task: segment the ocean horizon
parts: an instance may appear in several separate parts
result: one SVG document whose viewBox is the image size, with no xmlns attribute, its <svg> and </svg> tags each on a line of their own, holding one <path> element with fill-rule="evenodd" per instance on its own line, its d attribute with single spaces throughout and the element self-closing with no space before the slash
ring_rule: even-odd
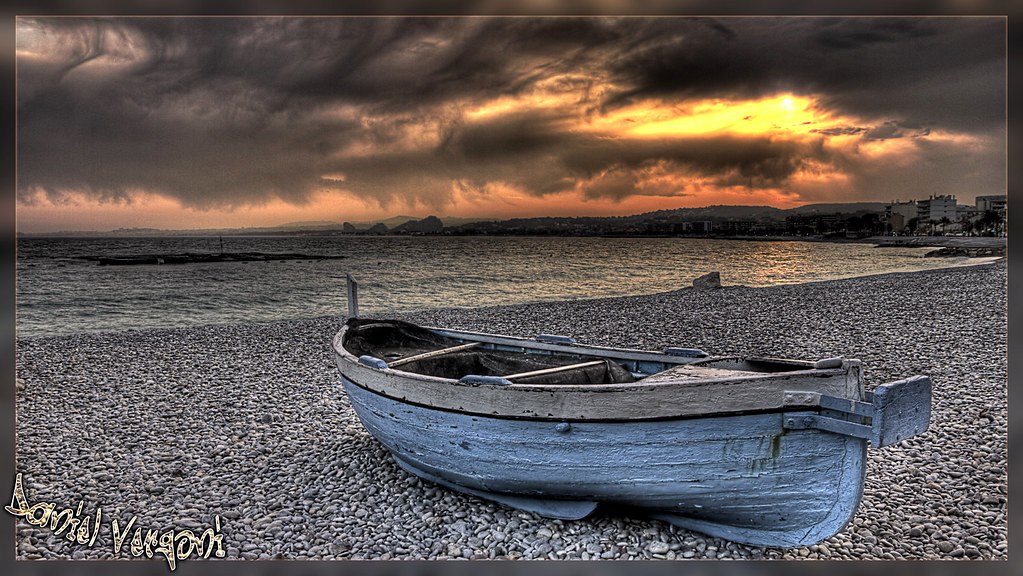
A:
<svg viewBox="0 0 1023 576">
<path fill-rule="evenodd" d="M 127 238 L 22 238 L 18 239 L 16 328 L 18 336 L 66 335 L 85 332 L 267 322 L 345 314 L 345 277 L 350 273 L 360 281 L 360 312 L 376 315 L 444 308 L 462 308 L 659 293 L 692 286 L 692 280 L 709 272 L 720 271 L 722 285 L 769 286 L 968 265 L 982 261 L 963 257 L 928 258 L 929 247 L 876 247 L 870 244 L 787 241 L 746 241 L 698 238 L 505 237 L 349 237 L 303 236 L 227 237 L 200 237 Z M 95 258 L 155 254 L 216 254 L 226 252 L 299 255 L 263 261 L 121 266 L 100 266 Z"/>
</svg>

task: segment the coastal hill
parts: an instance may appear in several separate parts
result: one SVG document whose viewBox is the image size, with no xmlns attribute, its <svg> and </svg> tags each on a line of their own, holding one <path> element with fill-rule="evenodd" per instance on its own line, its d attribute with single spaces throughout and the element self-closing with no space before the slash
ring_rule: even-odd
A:
<svg viewBox="0 0 1023 576">
<path fill-rule="evenodd" d="M 580 235 L 607 236 L 705 234 L 740 236 L 781 234 L 805 236 L 852 231 L 864 236 L 883 234 L 883 216 L 885 204 L 877 202 L 810 204 L 785 210 L 768 206 L 715 206 L 662 210 L 627 216 L 538 217 L 492 220 L 429 216 L 421 219 L 410 216 L 398 216 L 375 222 L 301 221 L 266 227 L 170 230 L 151 228 L 122 228 L 106 231 L 65 231 L 42 233 L 17 232 L 19 237 L 127 237 L 264 235 L 423 234 L 467 235 L 486 234 L 511 235 Z M 821 222 L 840 225 L 832 230 L 822 230 Z"/>
<path fill-rule="evenodd" d="M 379 233 L 413 234 L 436 233 L 467 234 L 479 233 L 600 234 L 654 234 L 659 227 L 685 221 L 731 222 L 752 223 L 784 222 L 788 217 L 818 214 L 855 214 L 884 213 L 884 205 L 880 203 L 851 203 L 847 204 L 813 204 L 786 210 L 764 206 L 715 206 L 661 210 L 628 216 L 593 216 L 518 218 L 503 220 L 496 219 L 439 217 L 435 216 L 419 219 L 412 216 L 395 216 L 382 221 L 364 222 L 341 222 L 324 220 L 289 222 L 275 226 L 232 228 L 171 229 L 133 227 L 99 231 L 83 230 L 62 230 L 55 232 L 16 232 L 20 237 L 118 237 L 241 235 Z"/>
<path fill-rule="evenodd" d="M 788 214 L 800 214 L 798 215 L 813 214 L 849 213 L 870 212 L 884 212 L 886 203 L 876 202 L 862 202 L 858 203 L 824 203 L 810 204 L 794 208 L 784 211 Z"/>
</svg>

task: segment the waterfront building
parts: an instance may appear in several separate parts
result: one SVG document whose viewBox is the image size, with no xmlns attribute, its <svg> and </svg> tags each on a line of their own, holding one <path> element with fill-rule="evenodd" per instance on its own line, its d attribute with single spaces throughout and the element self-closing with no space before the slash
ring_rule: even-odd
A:
<svg viewBox="0 0 1023 576">
<path fill-rule="evenodd" d="M 1006 206 L 1006 195 L 986 195 L 984 196 L 977 196 L 975 202 L 976 210 L 982 213 L 989 210 L 994 211 L 1000 214 L 1004 214 Z"/>
<path fill-rule="evenodd" d="M 711 221 L 685 221 L 681 223 L 681 231 L 687 233 L 711 233 L 714 229 L 714 223 Z"/>
<path fill-rule="evenodd" d="M 931 195 L 928 199 L 917 201 L 918 214 L 921 221 L 928 222 L 941 222 L 944 218 L 951 222 L 956 221 L 957 217 L 956 199 L 954 195 Z"/>
<path fill-rule="evenodd" d="M 1007 231 L 1006 226 L 1007 208 L 1006 199 L 1006 195 L 986 195 L 976 197 L 977 220 L 976 224 L 980 229 L 986 233 L 993 233 L 998 236 L 1005 236 Z"/>
<path fill-rule="evenodd" d="M 721 230 L 729 233 L 742 234 L 748 234 L 755 228 L 756 222 L 749 220 L 729 220 L 712 224 L 717 230 Z"/>
<path fill-rule="evenodd" d="M 974 206 L 968 205 L 957 205 L 956 210 L 956 221 L 973 220 L 979 217 L 983 211 Z"/>
<path fill-rule="evenodd" d="M 905 231 L 911 219 L 918 218 L 918 207 L 917 202 L 912 200 L 905 202 L 900 202 L 897 200 L 885 206 L 885 222 L 890 226 L 892 233 L 901 233 Z"/>
</svg>

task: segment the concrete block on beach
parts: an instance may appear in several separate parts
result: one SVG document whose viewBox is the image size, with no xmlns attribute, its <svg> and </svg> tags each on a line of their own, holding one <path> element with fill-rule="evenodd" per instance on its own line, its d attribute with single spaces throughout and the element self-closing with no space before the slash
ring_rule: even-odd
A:
<svg viewBox="0 0 1023 576">
<path fill-rule="evenodd" d="M 712 290 L 721 288 L 720 273 L 716 271 L 714 271 L 699 277 L 693 280 L 693 288 L 700 290 Z"/>
</svg>

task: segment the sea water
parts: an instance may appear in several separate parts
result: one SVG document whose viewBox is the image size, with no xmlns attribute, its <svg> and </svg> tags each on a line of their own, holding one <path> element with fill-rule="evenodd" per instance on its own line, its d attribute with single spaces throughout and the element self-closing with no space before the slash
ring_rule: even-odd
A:
<svg viewBox="0 0 1023 576">
<path fill-rule="evenodd" d="M 132 238 L 22 238 L 18 240 L 16 326 L 18 336 L 53 335 L 146 328 L 264 322 L 345 314 L 345 276 L 351 272 L 360 282 L 360 313 L 369 315 L 447 307 L 471 308 L 491 305 L 659 293 L 689 286 L 695 277 L 720 270 L 722 284 L 758 287 L 972 264 L 969 258 L 924 258 L 930 248 L 912 247 L 878 248 L 868 244 L 785 241 L 750 241 L 674 238 L 363 236 L 223 237 L 224 252 L 297 253 L 344 258 L 120 266 L 102 266 L 87 257 L 141 254 L 220 253 L 222 241 L 216 237 Z"/>
</svg>

